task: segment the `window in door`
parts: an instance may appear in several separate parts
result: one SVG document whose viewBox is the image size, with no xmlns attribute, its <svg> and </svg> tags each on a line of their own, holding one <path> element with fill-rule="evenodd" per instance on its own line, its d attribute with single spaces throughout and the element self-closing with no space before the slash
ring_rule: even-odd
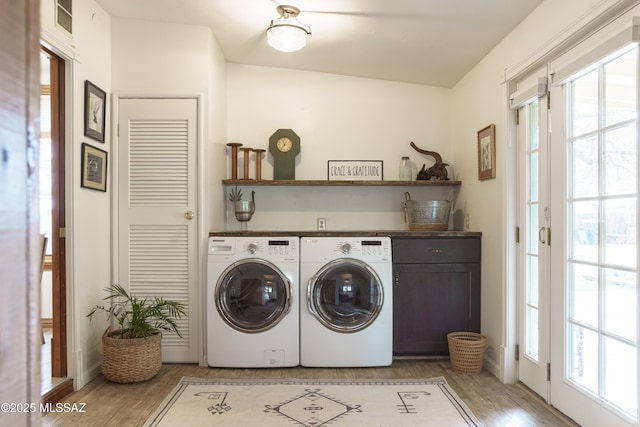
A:
<svg viewBox="0 0 640 427">
<path fill-rule="evenodd" d="M 565 332 L 567 337 L 566 378 L 586 393 L 605 402 L 637 420 L 638 358 L 637 352 L 638 254 L 636 238 L 638 234 L 638 134 L 638 50 L 635 46 L 619 52 L 587 70 L 568 82 L 567 163 L 567 198 L 566 203 L 567 227 L 567 299 Z"/>
<path fill-rule="evenodd" d="M 525 259 L 524 322 L 525 333 L 524 340 L 524 355 L 537 362 L 539 358 L 539 279 L 538 268 L 539 264 L 538 235 L 539 225 L 538 214 L 540 210 L 539 187 L 539 161 L 540 155 L 538 110 L 539 112 L 539 102 L 537 99 L 523 108 L 526 113 L 527 132 L 525 153 L 526 171 L 525 206 L 526 222 L 528 234 L 525 239 L 526 251 Z"/>
</svg>

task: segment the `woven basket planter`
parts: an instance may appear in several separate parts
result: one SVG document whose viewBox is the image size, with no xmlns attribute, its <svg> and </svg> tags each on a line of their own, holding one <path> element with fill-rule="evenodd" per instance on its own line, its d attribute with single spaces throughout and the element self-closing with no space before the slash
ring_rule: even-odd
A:
<svg viewBox="0 0 640 427">
<path fill-rule="evenodd" d="M 103 375 L 110 381 L 118 383 L 133 383 L 145 381 L 155 376 L 161 368 L 162 360 L 161 347 L 162 335 L 160 331 L 146 338 L 128 338 L 124 339 L 113 337 L 122 334 L 121 330 L 110 332 L 108 328 L 103 335 L 102 340 L 103 345 L 102 368 Z"/>
<path fill-rule="evenodd" d="M 477 374 L 481 372 L 487 343 L 487 337 L 477 333 L 469 332 L 452 332 L 447 335 L 451 366 L 454 372 L 462 374 Z"/>
</svg>

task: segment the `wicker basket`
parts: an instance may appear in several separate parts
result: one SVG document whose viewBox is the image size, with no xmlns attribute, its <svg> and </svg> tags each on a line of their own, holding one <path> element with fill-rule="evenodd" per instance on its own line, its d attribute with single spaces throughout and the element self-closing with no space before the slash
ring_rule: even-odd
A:
<svg viewBox="0 0 640 427">
<path fill-rule="evenodd" d="M 160 331 L 146 338 L 139 338 L 123 339 L 113 337 L 122 333 L 121 329 L 110 333 L 108 328 L 103 335 L 102 340 L 103 345 L 102 368 L 103 375 L 110 381 L 118 383 L 132 383 L 145 381 L 155 376 L 160 369 L 162 362 L 161 347 L 162 335 Z"/>
<path fill-rule="evenodd" d="M 469 332 L 452 332 L 447 335 L 451 366 L 454 371 L 461 374 L 477 374 L 481 372 L 487 343 L 487 337 L 477 333 Z"/>
</svg>

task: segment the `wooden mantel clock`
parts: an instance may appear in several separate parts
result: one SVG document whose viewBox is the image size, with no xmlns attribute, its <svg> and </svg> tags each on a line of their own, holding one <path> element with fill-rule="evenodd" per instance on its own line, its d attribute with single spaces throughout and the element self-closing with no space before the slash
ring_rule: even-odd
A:
<svg viewBox="0 0 640 427">
<path fill-rule="evenodd" d="M 290 129 L 278 129 L 269 139 L 269 151 L 272 155 L 274 159 L 274 180 L 295 180 L 295 163 L 296 157 L 300 152 L 300 139 L 296 133 Z"/>
</svg>

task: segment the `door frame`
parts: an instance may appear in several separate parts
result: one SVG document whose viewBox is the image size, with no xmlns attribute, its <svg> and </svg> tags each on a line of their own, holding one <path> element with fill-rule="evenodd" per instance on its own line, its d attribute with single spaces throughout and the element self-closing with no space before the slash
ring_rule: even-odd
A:
<svg viewBox="0 0 640 427">
<path fill-rule="evenodd" d="M 51 377 L 68 377 L 67 366 L 66 275 L 66 193 L 65 183 L 66 179 L 65 167 L 66 161 L 66 63 L 64 59 L 45 46 L 41 46 L 41 50 L 55 59 L 50 60 L 51 68 L 50 74 L 51 82 L 51 132 L 52 154 L 52 200 L 58 202 L 53 204 L 52 215 L 52 257 L 51 261 L 52 281 L 52 315 L 53 339 L 51 345 Z"/>
<path fill-rule="evenodd" d="M 514 116 L 510 112 L 510 96 L 518 79 L 525 76 L 539 67 L 549 63 L 551 59 L 558 56 L 576 44 L 636 6 L 637 0 L 603 0 L 588 9 L 580 18 L 569 25 L 540 48 L 522 61 L 505 70 L 504 81 L 502 85 L 503 115 L 502 120 L 506 128 L 507 141 L 503 160 L 500 165 L 505 177 L 502 188 L 505 199 L 502 211 L 503 235 L 503 272 L 502 329 L 499 364 L 494 373 L 506 384 L 518 382 L 518 369 L 515 351 L 517 335 L 517 275 L 516 262 L 517 190 L 516 186 L 517 174 L 516 164 L 517 160 L 516 140 L 517 132 Z"/>
</svg>

